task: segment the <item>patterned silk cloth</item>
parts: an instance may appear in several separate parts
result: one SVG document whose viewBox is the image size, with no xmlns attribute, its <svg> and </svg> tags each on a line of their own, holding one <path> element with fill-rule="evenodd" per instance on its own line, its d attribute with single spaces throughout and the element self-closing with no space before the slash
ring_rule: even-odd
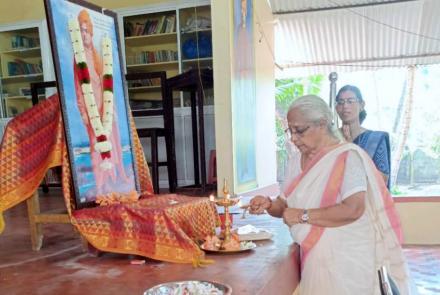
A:
<svg viewBox="0 0 440 295">
<path fill-rule="evenodd" d="M 208 199 L 172 194 L 154 196 L 149 171 L 132 118 L 133 147 L 141 191 L 141 198 L 135 202 L 75 210 L 75 201 L 71 179 L 71 172 L 64 139 L 64 134 L 58 97 L 54 95 L 11 120 L 6 128 L 0 148 L 0 234 L 5 226 L 2 212 L 27 199 L 37 190 L 48 169 L 57 166 L 62 166 L 62 183 L 64 200 L 72 223 L 84 238 L 92 245 L 102 251 L 140 255 L 154 259 L 172 262 L 200 264 L 204 261 L 204 254 L 195 242 L 213 233 L 219 221 L 215 206 Z"/>
</svg>

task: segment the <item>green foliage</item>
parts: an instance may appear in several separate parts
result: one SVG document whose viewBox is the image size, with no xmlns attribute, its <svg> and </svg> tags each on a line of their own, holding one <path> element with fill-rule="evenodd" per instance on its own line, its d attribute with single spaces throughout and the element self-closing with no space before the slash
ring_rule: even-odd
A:
<svg viewBox="0 0 440 295">
<path fill-rule="evenodd" d="M 434 137 L 433 142 L 431 146 L 431 150 L 433 151 L 437 158 L 437 164 L 440 168 L 440 135 L 438 135 Z"/>
<path fill-rule="evenodd" d="M 276 130 L 277 138 L 276 142 L 277 146 L 277 159 L 278 165 L 283 165 L 287 159 L 286 142 L 287 138 L 285 135 L 285 128 L 287 127 L 286 120 L 287 111 L 292 102 L 299 97 L 308 94 L 319 95 L 324 77 L 323 75 L 309 76 L 311 77 L 302 78 L 278 79 L 275 81 L 276 91 Z"/>
<path fill-rule="evenodd" d="M 277 140 L 277 145 L 280 150 L 284 150 L 285 138 L 284 134 L 285 124 L 283 124 L 289 107 L 293 101 L 297 98 L 306 94 L 319 94 L 324 79 L 324 75 L 317 75 L 304 78 L 280 79 L 275 81 L 276 91 L 276 104 L 277 116 L 276 120 Z"/>
<path fill-rule="evenodd" d="M 393 186 L 390 190 L 391 194 L 394 196 L 403 195 L 403 194 L 402 190 L 401 192 L 398 186 Z"/>
<path fill-rule="evenodd" d="M 433 143 L 431 147 L 431 149 L 439 158 L 440 156 L 440 136 L 438 135 L 434 138 Z"/>
<path fill-rule="evenodd" d="M 277 109 L 287 112 L 288 108 L 293 101 L 298 97 L 302 96 L 306 94 L 319 94 L 324 76 L 322 75 L 316 75 L 305 78 L 280 79 L 275 81 L 276 91 L 276 99 Z"/>
<path fill-rule="evenodd" d="M 276 125 L 277 141 L 276 143 L 278 147 L 284 147 L 285 145 L 286 138 L 285 134 L 285 130 L 281 122 L 282 121 L 278 119 L 276 121 Z"/>
</svg>

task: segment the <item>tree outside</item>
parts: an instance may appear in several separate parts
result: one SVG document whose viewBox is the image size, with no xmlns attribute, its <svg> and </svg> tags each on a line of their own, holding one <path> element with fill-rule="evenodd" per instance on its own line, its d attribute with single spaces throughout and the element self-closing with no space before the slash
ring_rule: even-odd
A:
<svg viewBox="0 0 440 295">
<path fill-rule="evenodd" d="M 278 166 L 277 177 L 278 181 L 283 181 L 285 166 L 287 164 L 289 144 L 285 131 L 288 127 L 286 118 L 288 109 L 292 102 L 299 97 L 308 94 L 320 95 L 322 85 L 325 80 L 323 75 L 317 75 L 304 78 L 280 79 L 275 81 L 276 85 L 276 123 L 277 145 L 277 162 Z"/>
</svg>

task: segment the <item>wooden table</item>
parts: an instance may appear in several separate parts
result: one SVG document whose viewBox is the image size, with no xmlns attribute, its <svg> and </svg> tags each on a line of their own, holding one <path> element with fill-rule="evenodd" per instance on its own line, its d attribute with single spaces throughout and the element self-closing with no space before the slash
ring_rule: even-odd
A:
<svg viewBox="0 0 440 295">
<path fill-rule="evenodd" d="M 268 229 L 274 233 L 272 240 L 256 242 L 257 246 L 254 250 L 235 254 L 210 254 L 205 257 L 209 259 L 214 259 L 215 263 L 203 268 L 193 268 L 187 265 L 173 264 L 166 263 L 157 268 L 145 273 L 147 289 L 155 285 L 166 282 L 184 280 L 209 280 L 227 284 L 232 287 L 232 294 L 263 294 L 292 295 L 299 282 L 299 247 L 293 243 L 287 228 L 280 219 L 272 218 L 267 215 L 255 216 L 249 216 L 245 219 L 241 219 L 239 214 L 234 214 L 234 226 L 252 224 L 260 228 Z"/>
</svg>

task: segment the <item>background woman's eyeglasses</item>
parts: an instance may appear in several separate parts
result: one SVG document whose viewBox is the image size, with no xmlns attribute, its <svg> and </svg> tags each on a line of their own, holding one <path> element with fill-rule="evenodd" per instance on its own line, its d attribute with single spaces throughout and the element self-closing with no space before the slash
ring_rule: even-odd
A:
<svg viewBox="0 0 440 295">
<path fill-rule="evenodd" d="M 356 97 L 350 97 L 352 98 L 342 99 L 337 99 L 336 102 L 337 105 L 341 106 L 345 104 L 351 105 L 352 104 L 359 101 L 358 100 Z"/>
<path fill-rule="evenodd" d="M 287 134 L 289 138 L 293 136 L 293 135 L 301 137 L 305 135 L 304 134 L 310 127 L 310 125 L 302 128 L 294 127 L 287 127 L 289 128 L 285 129 L 285 133 Z"/>
</svg>

